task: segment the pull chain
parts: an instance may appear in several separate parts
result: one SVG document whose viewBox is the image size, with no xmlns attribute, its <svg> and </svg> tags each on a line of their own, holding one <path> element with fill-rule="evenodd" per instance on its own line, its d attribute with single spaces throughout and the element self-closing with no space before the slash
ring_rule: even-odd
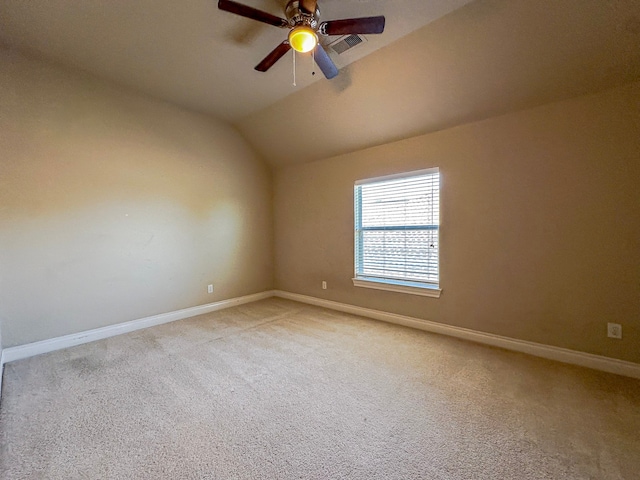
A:
<svg viewBox="0 0 640 480">
<path fill-rule="evenodd" d="M 295 49 L 291 49 L 293 50 L 293 85 L 295 88 L 296 84 L 296 53 Z"/>
</svg>

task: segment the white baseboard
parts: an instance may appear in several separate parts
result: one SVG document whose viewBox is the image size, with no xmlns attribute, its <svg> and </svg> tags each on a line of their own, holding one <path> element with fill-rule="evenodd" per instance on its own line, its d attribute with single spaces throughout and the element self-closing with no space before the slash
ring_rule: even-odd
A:
<svg viewBox="0 0 640 480">
<path fill-rule="evenodd" d="M 341 303 L 309 296 L 280 291 L 274 291 L 276 296 L 283 298 L 327 308 L 426 331 L 450 336 L 488 345 L 529 354 L 535 356 L 634 378 L 640 379 L 640 364 L 588 353 L 501 336 L 415 318 Z"/>
<path fill-rule="evenodd" d="M 260 300 L 274 296 L 274 291 L 266 291 L 260 293 L 224 300 L 212 303 L 156 315 L 113 325 L 76 333 L 23 345 L 5 348 L 2 352 L 1 364 L 7 363 L 45 353 L 115 336 L 150 327 L 167 323 L 235 306 Z"/>
<path fill-rule="evenodd" d="M 1 331 L 0 332 L 0 400 L 1 398 L 2 392 L 2 388 L 3 372 L 4 362 L 3 358 L 4 354 L 2 346 L 2 342 Z M 0 322 L 0 326 L 1 328 L 1 324 Z"/>
<path fill-rule="evenodd" d="M 0 400 L 1 402 L 2 390 L 2 381 L 3 377 L 4 361 L 4 352 L 0 347 Z"/>
<path fill-rule="evenodd" d="M 230 299 L 162 314 L 37 342 L 3 349 L 0 355 L 0 396 L 2 383 L 2 370 L 5 363 L 106 338 L 231 307 L 260 300 L 274 296 L 323 307 L 352 314 L 435 333 L 446 335 L 566 363 L 640 379 L 640 364 L 582 352 L 501 336 L 410 317 L 283 291 L 266 291 L 259 293 Z"/>
</svg>

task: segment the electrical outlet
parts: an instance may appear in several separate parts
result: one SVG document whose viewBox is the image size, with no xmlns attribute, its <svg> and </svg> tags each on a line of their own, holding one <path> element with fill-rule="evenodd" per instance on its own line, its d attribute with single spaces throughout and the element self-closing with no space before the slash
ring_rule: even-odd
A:
<svg viewBox="0 0 640 480">
<path fill-rule="evenodd" d="M 209 294 L 213 293 L 214 289 L 213 284 L 209 284 L 207 289 Z"/>
<path fill-rule="evenodd" d="M 322 281 L 322 289 L 325 290 L 327 289 L 327 283 L 326 281 Z"/>
<path fill-rule="evenodd" d="M 618 339 L 622 339 L 622 327 L 620 324 L 614 323 L 608 323 L 607 326 L 607 333 L 608 337 Z"/>
</svg>

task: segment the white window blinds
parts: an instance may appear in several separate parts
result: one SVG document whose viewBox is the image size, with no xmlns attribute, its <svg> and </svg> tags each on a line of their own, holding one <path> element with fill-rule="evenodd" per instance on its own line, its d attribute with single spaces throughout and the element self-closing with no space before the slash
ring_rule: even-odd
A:
<svg viewBox="0 0 640 480">
<path fill-rule="evenodd" d="M 355 270 L 356 278 L 368 278 L 391 282 L 406 282 L 427 284 L 437 286 L 439 282 L 439 196 L 440 185 L 438 169 L 431 169 L 417 172 L 356 182 L 355 189 Z"/>
</svg>

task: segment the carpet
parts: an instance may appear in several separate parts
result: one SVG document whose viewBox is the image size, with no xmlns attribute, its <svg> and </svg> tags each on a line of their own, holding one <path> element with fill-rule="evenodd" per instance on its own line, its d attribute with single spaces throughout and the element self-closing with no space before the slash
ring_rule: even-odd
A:
<svg viewBox="0 0 640 480">
<path fill-rule="evenodd" d="M 637 479 L 640 471 L 640 381 L 577 367 L 277 298 L 273 298 L 7 364 L 0 413 L 0 479 L 516 479 Z"/>
</svg>

